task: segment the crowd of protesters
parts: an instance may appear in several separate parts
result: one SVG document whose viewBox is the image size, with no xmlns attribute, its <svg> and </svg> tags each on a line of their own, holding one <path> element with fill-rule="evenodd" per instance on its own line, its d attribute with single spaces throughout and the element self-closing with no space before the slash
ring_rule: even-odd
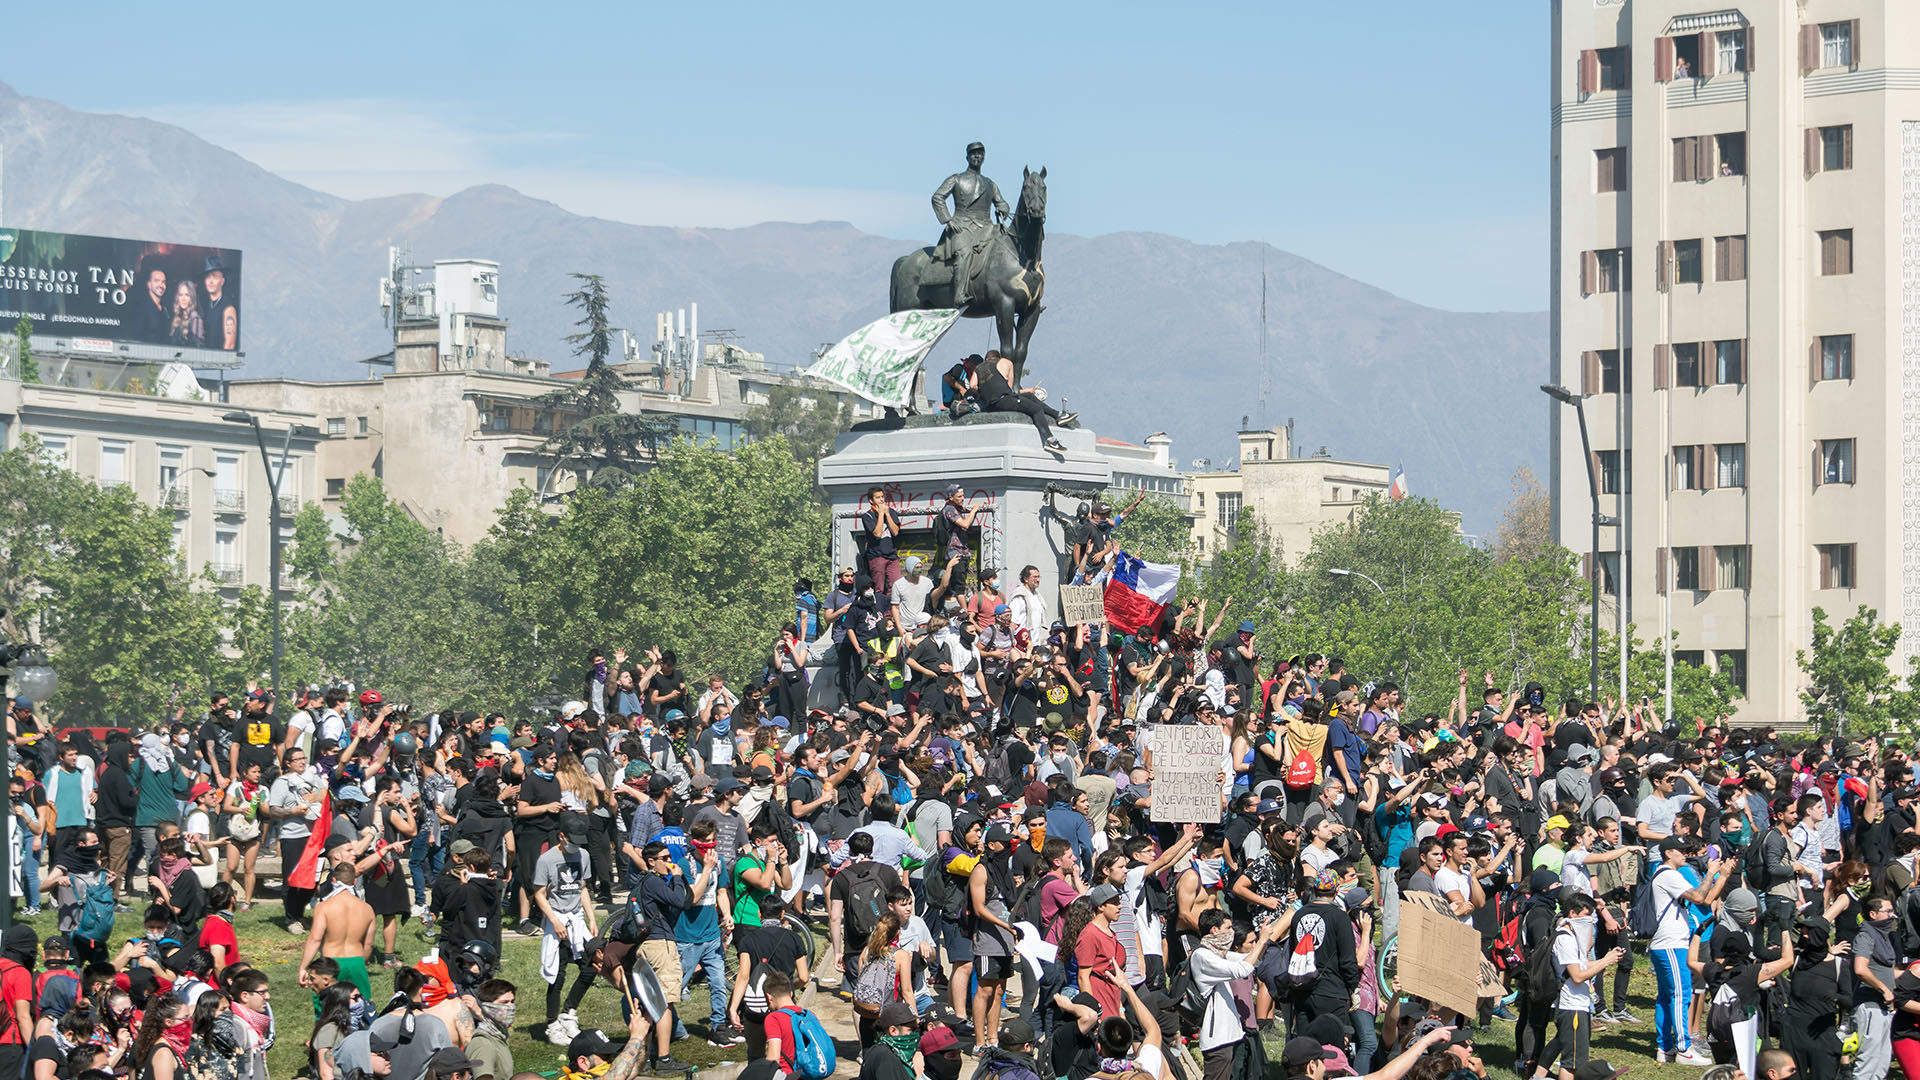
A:
<svg viewBox="0 0 1920 1080">
<path fill-rule="evenodd" d="M 0 1077 L 265 1078 L 265 1051 L 305 1030 L 309 1073 L 320 1080 L 514 1080 L 513 1031 L 563 1046 L 569 1075 L 682 1074 L 687 1039 L 745 1052 L 752 1075 L 824 1080 L 835 1054 L 804 994 L 813 985 L 851 1004 L 862 1080 L 956 1080 L 967 1055 L 982 1080 L 1261 1080 L 1269 1074 L 1462 1080 L 1487 1074 L 1475 1040 L 1512 1039 L 1520 1079 L 1611 1080 L 1619 1070 L 1589 1057 L 1593 1033 L 1650 1007 L 1659 1061 L 1736 1068 L 1750 1080 L 1920 1075 L 1920 922 L 1910 909 L 1920 847 L 1914 764 L 1899 748 L 1655 718 L 1645 707 L 1569 700 L 1460 671 L 1445 714 L 1412 715 L 1399 689 L 1321 655 L 1264 657 L 1254 626 L 1190 600 L 1133 633 L 1050 618 L 1050 580 L 1095 580 L 1126 514 L 1095 503 L 1069 519 L 1068 566 L 1012 576 L 970 565 L 972 509 L 950 491 L 931 555 L 907 555 L 883 491 L 861 519 L 862 565 L 841 567 L 823 598 L 801 581 L 793 616 L 744 685 L 684 668 L 670 648 L 596 650 L 584 660 L 577 698 L 541 717 L 412 709 L 355 686 L 212 698 L 206 713 L 98 744 L 82 730 L 56 741 L 22 699 L 10 709 L 10 888 L 22 916 L 57 906 L 57 935 L 16 926 L 0 937 Z M 1468 924 L 1498 977 L 1471 1010 L 1420 998 L 1392 975 L 1403 901 Z M 1219 731 L 1218 816 L 1202 822 L 1155 821 L 1154 734 L 1177 724 Z M 277 924 L 305 941 L 290 977 L 255 970 L 233 918 L 272 895 Z M 579 1021 L 588 994 L 607 995 L 629 1020 L 624 1047 Z M 502 979 L 502 951 L 537 953 L 539 988 Z M 1629 976 L 1651 967 L 1652 1001 L 1631 1001 Z M 274 1014 L 273 985 L 303 1004 Z"/>
</svg>

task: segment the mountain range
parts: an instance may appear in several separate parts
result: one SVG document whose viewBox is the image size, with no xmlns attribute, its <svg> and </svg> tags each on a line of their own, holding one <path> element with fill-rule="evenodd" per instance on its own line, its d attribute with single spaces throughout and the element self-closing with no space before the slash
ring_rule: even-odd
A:
<svg viewBox="0 0 1920 1080">
<path fill-rule="evenodd" d="M 772 223 L 734 229 L 644 227 L 580 215 L 505 187 L 477 186 L 443 198 L 417 194 L 348 201 L 293 183 L 180 128 L 147 119 L 77 111 L 0 86 L 5 226 L 238 247 L 245 253 L 246 362 L 241 377 L 359 378 L 358 362 L 392 347 L 375 302 L 390 244 L 411 250 L 415 263 L 462 256 L 498 260 L 511 350 L 573 367 L 563 340 L 575 315 L 561 304 L 572 271 L 600 273 L 608 284 L 615 321 L 649 338 L 654 312 L 698 302 L 703 328 L 728 328 L 777 366 L 804 364 L 815 350 L 884 312 L 892 260 L 937 234 L 905 240 L 869 235 L 844 222 Z M 1169 433 L 1180 461 L 1232 462 L 1237 428 L 1295 422 L 1296 449 L 1405 467 L 1411 489 L 1463 512 L 1469 533 L 1490 530 L 1508 499 L 1510 474 L 1525 463 L 1544 473 L 1547 408 L 1534 388 L 1548 369 L 1545 313 L 1456 313 L 1424 307 L 1262 243 L 1207 245 L 1149 232 L 1074 236 L 1071 204 L 1049 205 L 1046 313 L 1029 354 L 1028 372 L 1101 434 L 1137 443 L 1154 430 Z M 958 326 L 929 361 L 936 369 L 992 343 L 990 322 Z M 1265 306 L 1269 391 L 1263 406 L 1260 327 Z"/>
</svg>

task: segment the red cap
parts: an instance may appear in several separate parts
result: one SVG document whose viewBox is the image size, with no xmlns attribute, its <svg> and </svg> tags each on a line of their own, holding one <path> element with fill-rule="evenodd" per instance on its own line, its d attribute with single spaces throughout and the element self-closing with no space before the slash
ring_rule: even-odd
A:
<svg viewBox="0 0 1920 1080">
<path fill-rule="evenodd" d="M 212 791 L 213 789 L 211 784 L 203 781 L 194 785 L 190 792 L 190 800 L 196 800 L 203 795 Z"/>
<path fill-rule="evenodd" d="M 383 699 L 379 691 L 369 690 L 361 693 L 358 700 L 361 705 L 376 705 L 382 703 Z"/>
<path fill-rule="evenodd" d="M 919 1049 L 924 1053 L 938 1053 L 958 1048 L 958 1041 L 952 1030 L 944 1024 L 936 1024 L 928 1029 L 920 1040 Z"/>
<path fill-rule="evenodd" d="M 1453 833 L 1461 831 L 1455 825 L 1449 823 L 1441 825 L 1437 830 L 1435 834 L 1436 838 L 1443 838 Z"/>
</svg>

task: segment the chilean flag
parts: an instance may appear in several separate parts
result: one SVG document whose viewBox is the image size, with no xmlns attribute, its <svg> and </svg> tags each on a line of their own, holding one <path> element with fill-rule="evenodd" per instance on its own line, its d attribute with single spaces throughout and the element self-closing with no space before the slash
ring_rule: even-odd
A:
<svg viewBox="0 0 1920 1080">
<path fill-rule="evenodd" d="M 1114 629 L 1127 634 L 1138 633 L 1142 628 L 1156 624 L 1173 598 L 1181 576 L 1181 566 L 1149 563 L 1121 550 L 1116 557 L 1103 594 L 1104 613 L 1107 621 Z"/>
<path fill-rule="evenodd" d="M 1403 467 L 1396 466 L 1396 469 L 1391 479 L 1388 494 L 1389 499 L 1396 503 L 1404 500 L 1409 493 Z"/>
</svg>

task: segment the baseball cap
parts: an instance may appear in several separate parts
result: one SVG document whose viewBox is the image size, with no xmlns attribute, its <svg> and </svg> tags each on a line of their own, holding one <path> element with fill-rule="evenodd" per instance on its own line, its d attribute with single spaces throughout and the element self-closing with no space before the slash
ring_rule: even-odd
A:
<svg viewBox="0 0 1920 1080">
<path fill-rule="evenodd" d="M 27 697 L 23 696 L 17 696 L 12 703 L 14 708 L 24 710 L 31 711 L 34 706 L 33 701 Z"/>
<path fill-rule="evenodd" d="M 699 773 L 690 778 L 689 783 L 692 788 L 704 790 L 714 787 L 715 781 L 713 777 L 705 773 Z"/>
<path fill-rule="evenodd" d="M 476 850 L 476 846 L 469 839 L 462 838 L 454 840 L 448 849 L 453 856 L 464 856 Z"/>
<path fill-rule="evenodd" d="M 479 1067 L 480 1063 L 469 1058 L 459 1049 L 450 1046 L 434 1051 L 427 1064 L 428 1072 L 443 1076 L 459 1071 L 471 1072 Z"/>
<path fill-rule="evenodd" d="M 998 1038 L 999 1044 L 1003 1049 L 1015 1049 L 1034 1042 L 1036 1037 L 1032 1024 L 1020 1018 L 1001 1022 Z"/>
<path fill-rule="evenodd" d="M 202 781 L 194 784 L 190 792 L 189 800 L 196 800 L 203 795 L 210 792 L 214 789 L 210 783 Z"/>
<path fill-rule="evenodd" d="M 732 776 L 728 776 L 719 780 L 715 786 L 715 795 L 723 795 L 747 786 L 741 780 Z"/>
<path fill-rule="evenodd" d="M 1011 610 L 1010 605 L 1006 604 L 997 604 L 993 612 L 995 615 L 1010 614 Z M 926 1041 L 923 1037 L 922 1044 Z"/>
<path fill-rule="evenodd" d="M 1571 823 L 1565 816 L 1556 814 L 1547 820 L 1544 827 L 1549 830 L 1556 829 L 1565 829 L 1570 827 Z"/>
<path fill-rule="evenodd" d="M 1303 1068 L 1315 1061 L 1322 1060 L 1324 1055 L 1323 1045 L 1316 1039 L 1304 1035 L 1288 1039 L 1284 1046 L 1282 1057 L 1283 1067 L 1290 1071 Z"/>
<path fill-rule="evenodd" d="M 766 765 L 757 765 L 752 768 L 751 774 L 753 783 L 772 782 L 774 775 L 772 768 Z"/>
<path fill-rule="evenodd" d="M 1551 890 L 1559 886 L 1560 882 L 1559 875 L 1550 869 L 1542 868 L 1536 868 L 1531 874 L 1529 880 L 1529 891 L 1536 894 Z"/>
<path fill-rule="evenodd" d="M 366 803 L 370 801 L 368 796 L 358 785 L 346 785 L 337 790 L 334 794 L 339 798 L 346 801 Z"/>
<path fill-rule="evenodd" d="M 607 1058 L 611 1058 L 618 1055 L 622 1047 L 609 1040 L 603 1030 L 591 1029 L 574 1036 L 567 1046 L 567 1065 L 571 1066 L 580 1056 L 591 1055 Z"/>
<path fill-rule="evenodd" d="M 951 1028 L 943 1024 L 935 1024 L 922 1037 L 919 1043 L 919 1049 L 926 1054 L 940 1053 L 958 1049 L 958 1040 Z"/>
<path fill-rule="evenodd" d="M 398 1045 L 397 1040 L 384 1036 L 379 1033 L 369 1030 L 369 1052 L 389 1056 Z"/>
<path fill-rule="evenodd" d="M 71 952 L 70 944 L 66 936 L 59 934 L 47 936 L 42 944 L 42 952 L 49 955 L 56 954 L 66 955 Z"/>
<path fill-rule="evenodd" d="M 876 1026 L 882 1029 L 898 1026 L 918 1026 L 918 1017 L 912 1006 L 903 1001 L 895 1001 L 887 1005 L 880 1011 Z"/>
<path fill-rule="evenodd" d="M 1672 758 L 1665 754 L 1657 752 L 1647 756 L 1642 763 L 1649 766 L 1673 762 Z"/>
<path fill-rule="evenodd" d="M 1659 842 L 1656 849 L 1662 854 L 1671 851 L 1685 851 L 1692 845 L 1688 838 L 1676 836 L 1668 836 Z"/>
<path fill-rule="evenodd" d="M 958 483 L 949 483 L 945 489 L 945 494 L 949 497 L 956 495 L 964 495 L 964 487 Z"/>
<path fill-rule="evenodd" d="M 1091 904 L 1095 909 L 1111 901 L 1119 900 L 1120 895 L 1119 890 L 1111 884 L 1102 883 L 1091 890 L 1088 895 Z"/>
<path fill-rule="evenodd" d="M 1250 620 L 1242 620 L 1238 626 L 1238 633 L 1255 633 L 1256 629 L 1255 624 Z"/>
<path fill-rule="evenodd" d="M 763 721 L 765 723 L 777 728 L 784 729 L 790 728 L 790 722 L 787 717 L 780 715 L 775 715 Z"/>
<path fill-rule="evenodd" d="M 837 576 L 843 576 L 854 575 L 856 570 L 851 566 L 840 566 L 837 571 Z"/>
</svg>

